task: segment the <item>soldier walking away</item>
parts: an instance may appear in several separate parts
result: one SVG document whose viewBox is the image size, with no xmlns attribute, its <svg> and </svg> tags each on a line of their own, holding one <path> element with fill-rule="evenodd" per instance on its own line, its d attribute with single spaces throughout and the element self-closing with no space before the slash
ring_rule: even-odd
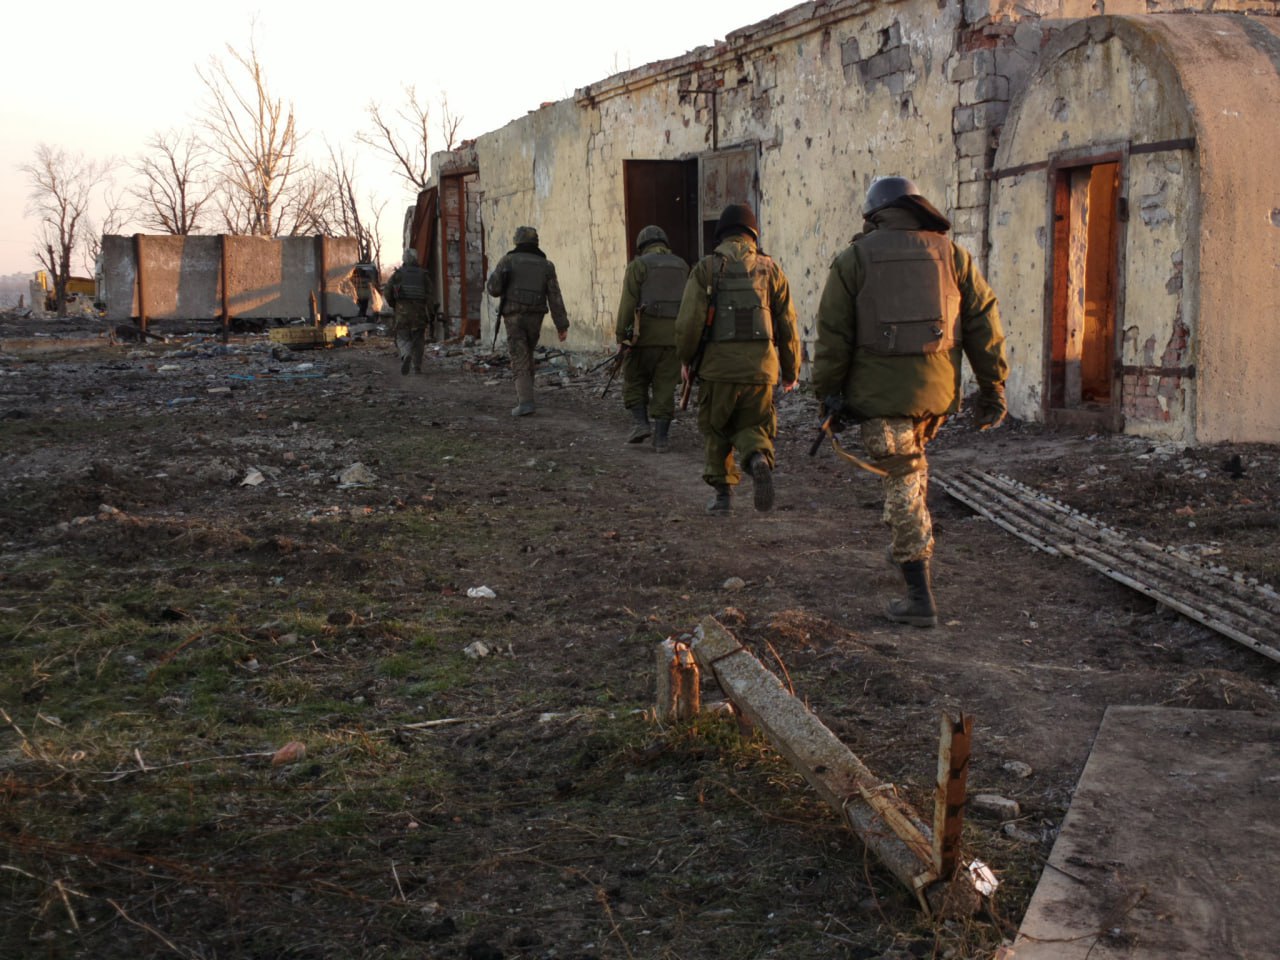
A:
<svg viewBox="0 0 1280 960">
<path fill-rule="evenodd" d="M 626 443 L 639 445 L 652 433 L 654 451 L 663 453 L 669 450 L 669 428 L 674 415 L 675 392 L 680 376 L 680 363 L 675 350 L 675 323 L 689 271 L 689 265 L 670 249 L 668 237 L 660 226 L 648 225 L 639 232 L 636 242 L 637 256 L 626 267 L 615 330 L 616 343 L 628 346 L 624 361 L 623 406 L 631 413 L 633 425 Z"/>
<path fill-rule="evenodd" d="M 431 325 L 431 316 L 439 310 L 432 277 L 418 264 L 416 250 L 406 248 L 401 266 L 393 272 L 386 285 L 384 297 L 393 310 L 392 326 L 401 363 L 400 373 L 405 376 L 411 371 L 421 374 L 425 344 Z"/>
<path fill-rule="evenodd" d="M 358 263 L 352 271 L 352 279 L 355 290 L 358 312 L 357 316 L 361 319 L 367 319 L 372 293 L 373 286 L 377 280 L 376 269 L 372 263 Z"/>
<path fill-rule="evenodd" d="M 732 203 L 723 210 L 715 231 L 716 249 L 693 268 L 687 281 L 676 323 L 676 348 L 687 390 L 698 381 L 698 425 L 705 441 L 704 479 L 716 492 L 706 507 L 711 514 L 725 514 L 732 510 L 732 492 L 741 477 L 733 455 L 753 480 L 754 507 L 761 512 L 771 509 L 774 501 L 774 439 L 778 430 L 773 387 L 781 381 L 784 391 L 795 389 L 799 369 L 800 341 L 787 278 L 780 267 L 760 250 L 758 224 L 750 206 Z"/>
<path fill-rule="evenodd" d="M 891 558 L 900 568 L 907 587 L 907 598 L 889 601 L 883 612 L 893 622 L 923 627 L 936 626 L 937 616 L 929 569 L 935 543 L 926 499 L 928 475 L 924 449 L 947 417 L 959 410 L 962 356 L 967 358 L 979 385 L 975 423 L 981 431 L 998 426 L 1007 415 L 1003 388 L 1009 370 L 996 297 L 967 252 L 947 237 L 952 224 L 904 177 L 878 178 L 868 190 L 863 209 L 865 231 L 833 259 L 820 301 L 812 375 L 814 392 L 822 401 L 822 413 L 860 424 L 860 438 L 872 464 L 883 471 L 884 519 L 892 534 Z"/>
<path fill-rule="evenodd" d="M 534 356 L 545 315 L 550 310 L 560 342 L 566 340 L 569 324 L 554 265 L 539 247 L 536 228 L 521 225 L 514 233 L 513 249 L 503 256 L 487 280 L 486 288 L 490 295 L 499 299 L 498 314 L 505 320 L 512 371 L 514 375 L 517 404 L 511 411 L 512 416 L 520 417 L 534 414 Z"/>
</svg>

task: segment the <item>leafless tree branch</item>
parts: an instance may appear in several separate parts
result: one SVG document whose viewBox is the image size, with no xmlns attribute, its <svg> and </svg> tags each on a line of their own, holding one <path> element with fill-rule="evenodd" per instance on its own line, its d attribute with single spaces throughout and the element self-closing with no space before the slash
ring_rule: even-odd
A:
<svg viewBox="0 0 1280 960">
<path fill-rule="evenodd" d="M 108 179 L 113 165 L 111 161 L 92 161 L 79 154 L 69 154 L 62 150 L 43 143 L 37 146 L 35 160 L 18 168 L 27 176 L 31 186 L 27 210 L 41 221 L 34 252 L 53 280 L 55 295 L 55 308 L 59 316 L 66 316 L 67 281 L 71 274 L 71 259 L 81 238 L 93 193 L 98 186 Z"/>
</svg>

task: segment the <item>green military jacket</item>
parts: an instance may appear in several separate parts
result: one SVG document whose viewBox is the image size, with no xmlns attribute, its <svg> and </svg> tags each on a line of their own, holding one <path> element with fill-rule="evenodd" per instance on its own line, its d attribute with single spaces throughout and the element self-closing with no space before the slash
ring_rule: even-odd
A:
<svg viewBox="0 0 1280 960">
<path fill-rule="evenodd" d="M 720 342 L 708 341 L 697 373 L 700 378 L 710 381 L 761 384 L 791 383 L 799 378 L 800 343 L 795 310 L 791 300 L 788 280 L 776 262 L 768 261 L 768 289 L 773 330 L 771 339 Z M 690 273 L 676 321 L 675 339 L 678 356 L 682 364 L 688 364 L 696 353 L 706 323 L 709 299 L 709 290 L 713 289 L 721 258 L 742 261 L 750 254 L 760 255 L 755 240 L 743 235 L 733 235 L 721 242 L 713 255 L 702 259 Z"/>
<path fill-rule="evenodd" d="M 670 247 L 658 241 L 645 246 L 642 256 L 638 256 L 629 263 L 625 272 L 615 328 L 615 342 L 622 343 L 628 336 L 628 331 L 634 330 L 636 319 L 635 314 L 641 300 L 641 292 L 648 273 L 648 266 L 644 260 L 645 256 L 656 254 L 674 256 Z M 643 312 L 639 324 L 639 337 L 634 345 L 646 347 L 672 347 L 674 343 L 675 320 L 672 316 L 661 317 Z"/>
<path fill-rule="evenodd" d="M 869 262 L 857 238 L 832 261 L 820 301 L 811 379 L 815 396 L 822 399 L 839 394 L 857 419 L 903 416 L 917 418 L 955 413 L 959 409 L 962 359 L 967 358 L 980 385 L 1003 385 L 1008 373 L 1004 336 L 995 295 L 967 252 L 952 242 L 956 282 L 960 292 L 960 337 L 952 350 L 914 356 L 887 356 L 869 351 L 856 342 L 857 317 L 856 300 L 867 275 Z M 909 210 L 889 207 L 875 215 L 877 230 L 919 230 L 919 222 Z"/>
</svg>

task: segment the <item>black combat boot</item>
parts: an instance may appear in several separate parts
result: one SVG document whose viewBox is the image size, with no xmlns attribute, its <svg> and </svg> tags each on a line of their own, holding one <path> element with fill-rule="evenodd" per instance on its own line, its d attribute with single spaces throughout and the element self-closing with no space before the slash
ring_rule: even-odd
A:
<svg viewBox="0 0 1280 960">
<path fill-rule="evenodd" d="M 665 453 L 669 451 L 669 444 L 668 433 L 671 422 L 669 419 L 655 419 L 653 423 L 654 428 L 653 437 L 653 444 L 655 452 L 660 453 Z"/>
<path fill-rule="evenodd" d="M 411 357 L 407 354 L 402 360 L 400 369 L 401 375 L 408 375 L 410 370 L 411 362 Z"/>
<path fill-rule="evenodd" d="M 712 499 L 708 503 L 706 509 L 709 514 L 728 514 L 732 508 L 732 490 L 728 484 L 717 484 L 714 488 L 716 492 Z"/>
<path fill-rule="evenodd" d="M 638 404 L 629 408 L 634 422 L 632 429 L 627 439 L 627 443 L 632 444 L 640 443 L 650 436 L 651 428 L 647 415 L 646 407 L 642 404 Z"/>
<path fill-rule="evenodd" d="M 756 452 L 749 458 L 747 466 L 753 481 L 754 488 L 753 493 L 755 510 L 763 512 L 770 510 L 774 502 L 774 490 L 771 470 L 764 454 Z"/>
<path fill-rule="evenodd" d="M 931 588 L 929 559 L 923 559 L 899 564 L 907 586 L 907 595 L 905 599 L 889 601 L 885 606 L 884 611 L 886 617 L 894 622 L 921 627 L 933 627 L 937 625 L 937 613 Z"/>
</svg>

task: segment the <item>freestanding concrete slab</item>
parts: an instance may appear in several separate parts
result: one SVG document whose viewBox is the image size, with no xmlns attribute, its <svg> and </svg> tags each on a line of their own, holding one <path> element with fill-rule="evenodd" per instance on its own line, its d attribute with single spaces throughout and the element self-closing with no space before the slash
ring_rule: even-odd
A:
<svg viewBox="0 0 1280 960">
<path fill-rule="evenodd" d="M 1012 950 L 1016 960 L 1272 960 L 1280 956 L 1280 799 L 1280 718 L 1242 712 L 1112 706 L 1105 714 L 1089 760 Z"/>
</svg>

